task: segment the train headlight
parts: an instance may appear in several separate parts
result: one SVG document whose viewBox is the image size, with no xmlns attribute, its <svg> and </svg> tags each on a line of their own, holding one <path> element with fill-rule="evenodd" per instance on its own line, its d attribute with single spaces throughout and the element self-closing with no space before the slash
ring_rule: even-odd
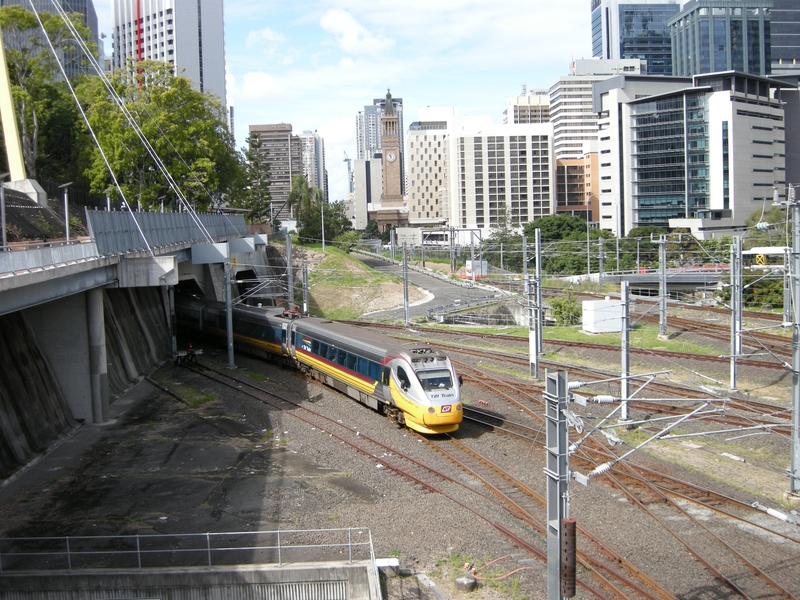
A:
<svg viewBox="0 0 800 600">
<path fill-rule="evenodd" d="M 429 413 L 434 414 L 436 412 L 434 407 L 429 407 L 428 410 Z"/>
</svg>

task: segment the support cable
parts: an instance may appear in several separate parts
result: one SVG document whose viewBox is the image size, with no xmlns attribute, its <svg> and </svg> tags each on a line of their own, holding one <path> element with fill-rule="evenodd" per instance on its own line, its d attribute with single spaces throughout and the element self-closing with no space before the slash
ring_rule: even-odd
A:
<svg viewBox="0 0 800 600">
<path fill-rule="evenodd" d="M 94 56 L 57 0 L 51 0 L 54 6 L 81 49 L 98 75 L 109 95 L 128 121 L 133 130 L 161 173 L 165 178 L 169 186 L 175 193 L 178 200 L 186 209 L 190 217 L 209 243 L 213 243 L 213 238 L 192 208 L 182 191 L 151 144 L 126 105 L 124 100 L 116 91 Z M 132 213 L 130 205 L 124 195 L 97 138 L 92 129 L 74 90 L 67 77 L 35 9 L 32 0 L 29 0 L 32 10 L 36 15 L 43 32 L 56 59 L 72 94 L 99 150 L 119 192 L 128 209 Z"/>
<path fill-rule="evenodd" d="M 121 189 L 114 173 L 90 123 L 86 114 L 77 98 L 71 83 L 67 76 L 64 68 L 41 21 L 40 17 L 33 5 L 33 1 L 29 0 L 32 12 L 34 13 L 43 33 L 43 36 L 55 58 L 61 72 L 72 94 L 76 101 L 77 106 L 98 148 L 110 174 L 125 203 L 125 205 L 129 207 L 128 203 Z M 130 209 L 129 211 L 151 257 L 156 258 L 141 227 Z M 72 26 L 70 21 L 70 28 L 72 31 Z"/>
</svg>

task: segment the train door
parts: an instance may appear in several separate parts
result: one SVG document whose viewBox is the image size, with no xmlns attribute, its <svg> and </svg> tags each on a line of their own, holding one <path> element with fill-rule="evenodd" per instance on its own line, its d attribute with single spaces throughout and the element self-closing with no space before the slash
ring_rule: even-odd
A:
<svg viewBox="0 0 800 600">
<path fill-rule="evenodd" d="M 285 355 L 289 354 L 288 341 L 288 323 L 281 323 L 281 334 L 280 341 L 282 352 Z"/>
</svg>

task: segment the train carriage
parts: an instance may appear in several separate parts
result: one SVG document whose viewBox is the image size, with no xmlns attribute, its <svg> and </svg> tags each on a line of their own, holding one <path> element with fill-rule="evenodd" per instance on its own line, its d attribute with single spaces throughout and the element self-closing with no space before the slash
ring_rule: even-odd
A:
<svg viewBox="0 0 800 600">
<path fill-rule="evenodd" d="M 239 350 L 265 358 L 291 364 L 358 401 L 419 432 L 431 434 L 455 431 L 462 419 L 460 384 L 450 360 L 444 353 L 428 345 L 414 342 L 401 343 L 387 336 L 328 320 L 294 315 L 275 308 L 236 306 L 233 310 L 234 346 Z M 227 336 L 225 305 L 220 302 L 181 298 L 176 300 L 176 318 L 179 326 L 222 340 Z"/>
</svg>

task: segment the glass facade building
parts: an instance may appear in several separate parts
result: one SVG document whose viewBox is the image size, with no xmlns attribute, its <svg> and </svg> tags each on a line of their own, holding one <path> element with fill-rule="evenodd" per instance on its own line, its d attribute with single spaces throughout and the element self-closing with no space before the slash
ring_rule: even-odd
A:
<svg viewBox="0 0 800 600">
<path fill-rule="evenodd" d="M 620 58 L 638 58 L 647 60 L 647 74 L 672 75 L 671 42 L 668 25 L 669 20 L 678 13 L 679 8 L 678 4 L 628 4 L 619 6 L 619 15 L 620 33 L 619 37 L 620 53 Z"/>
<path fill-rule="evenodd" d="M 696 0 L 688 4 L 669 24 L 672 46 L 673 74 L 677 76 L 691 76 L 699 74 L 733 70 L 754 75 L 769 75 L 771 71 L 771 29 L 770 10 L 773 4 L 773 0 Z"/>
<path fill-rule="evenodd" d="M 619 0 L 593 0 L 591 20 L 593 56 L 608 59 L 641 59 L 647 61 L 647 74 L 672 75 L 671 40 L 668 23 L 680 11 L 680 5 L 675 1 L 659 0 L 655 2 L 644 0 L 637 2 L 619 2 Z"/>
<path fill-rule="evenodd" d="M 670 218 L 705 218 L 709 216 L 710 198 L 709 194 L 708 115 L 707 95 L 705 91 L 689 91 L 631 105 L 632 137 L 634 226 L 653 225 L 668 227 Z"/>
<path fill-rule="evenodd" d="M 773 6 L 770 13 L 771 29 L 771 46 L 772 66 L 771 70 L 773 75 L 800 74 L 800 3 L 796 0 L 773 0 Z"/>
</svg>

